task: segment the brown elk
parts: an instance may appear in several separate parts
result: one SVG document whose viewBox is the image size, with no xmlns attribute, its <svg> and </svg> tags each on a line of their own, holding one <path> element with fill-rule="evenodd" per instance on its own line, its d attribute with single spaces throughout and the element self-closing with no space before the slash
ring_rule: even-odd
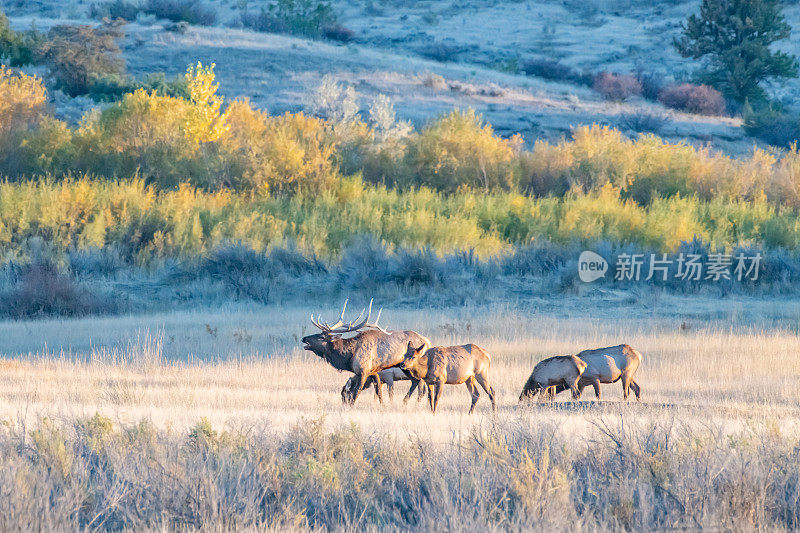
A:
<svg viewBox="0 0 800 533">
<path fill-rule="evenodd" d="M 575 356 L 555 356 L 543 360 L 536 364 L 520 395 L 519 400 L 535 397 L 537 393 L 545 391 L 545 396 L 552 401 L 555 394 L 553 389 L 559 385 L 564 386 L 571 389 L 574 399 L 580 399 L 581 393 L 578 383 L 588 364 Z"/>
<path fill-rule="evenodd" d="M 370 300 L 369 311 L 363 310 L 358 318 L 348 323 L 343 322 L 347 303 L 346 299 L 339 321 L 332 325 L 310 317 L 312 322 L 322 333 L 307 336 L 302 339 L 305 349 L 313 352 L 340 371 L 347 371 L 355 373 L 342 390 L 342 398 L 345 403 L 354 403 L 359 394 L 365 387 L 370 378 L 374 380 L 379 401 L 383 402 L 379 372 L 401 364 L 403 360 L 408 342 L 430 346 L 430 341 L 425 337 L 413 331 L 387 331 L 376 324 L 380 317 L 380 310 L 374 323 L 370 323 L 372 304 Z M 419 380 L 411 377 L 412 385 L 406 397 L 406 401 L 419 385 Z M 342 335 L 350 332 L 358 332 L 356 336 L 346 339 Z M 367 317 L 361 320 L 366 311 Z"/>
<path fill-rule="evenodd" d="M 577 386 L 581 392 L 587 385 L 592 385 L 597 399 L 601 399 L 600 385 L 621 381 L 624 400 L 628 398 L 630 388 L 634 393 L 638 401 L 641 397 L 641 388 L 633 378 L 642 361 L 642 356 L 637 350 L 626 344 L 596 349 L 585 350 L 575 355 L 587 364 L 587 369 L 583 372 Z M 567 389 L 562 384 L 555 387 L 555 394 Z"/>
<path fill-rule="evenodd" d="M 435 414 L 442 392 L 443 384 L 465 384 L 472 397 L 472 401 L 469 413 L 472 413 L 480 395 L 477 383 L 487 392 L 491 401 L 493 410 L 496 410 L 495 392 L 489 381 L 489 372 L 491 364 L 491 357 L 486 351 L 474 344 L 458 346 L 428 348 L 426 344 L 416 346 L 410 341 L 401 368 L 410 372 L 412 376 L 426 382 L 429 387 L 429 399 L 431 410 Z"/>
</svg>

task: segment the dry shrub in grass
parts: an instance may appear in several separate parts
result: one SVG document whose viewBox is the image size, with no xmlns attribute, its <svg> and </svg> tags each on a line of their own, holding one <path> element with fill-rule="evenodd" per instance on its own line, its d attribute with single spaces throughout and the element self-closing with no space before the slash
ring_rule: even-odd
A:
<svg viewBox="0 0 800 533">
<path fill-rule="evenodd" d="M 335 23 L 322 28 L 322 36 L 327 39 L 338 42 L 347 43 L 354 41 L 356 37 L 355 32 L 339 23 Z"/>
<path fill-rule="evenodd" d="M 657 100 L 659 94 L 664 87 L 666 83 L 662 74 L 654 72 L 649 72 L 639 68 L 636 72 L 636 77 L 642 85 L 642 96 L 647 99 L 652 100 Z"/>
<path fill-rule="evenodd" d="M 656 113 L 641 112 L 624 114 L 620 118 L 620 122 L 622 126 L 638 133 L 646 132 L 658 134 L 666 124 L 669 121 L 665 115 Z"/>
<path fill-rule="evenodd" d="M 592 78 L 589 74 L 584 74 L 566 65 L 559 63 L 558 61 L 545 59 L 533 59 L 522 62 L 520 68 L 526 75 L 537 76 L 548 80 L 563 81 L 585 85 L 592 85 Z"/>
<path fill-rule="evenodd" d="M 606 72 L 602 72 L 595 77 L 593 83 L 593 89 L 602 95 L 606 100 L 622 101 L 642 94 L 642 84 L 635 76 L 617 74 Z"/>
<path fill-rule="evenodd" d="M 58 88 L 71 96 L 86 94 L 90 89 L 96 78 L 109 75 L 124 74 L 125 64 L 117 41 L 123 37 L 123 33 L 118 25 L 111 23 L 93 28 L 87 25 L 61 25 L 53 27 L 48 34 L 48 39 L 41 44 L 40 51 Z"/>
<path fill-rule="evenodd" d="M 0 483 L 9 490 L 0 503 L 0 528 L 38 531 L 102 527 L 115 530 L 173 529 L 296 530 L 395 529 L 431 529 L 455 523 L 467 530 L 481 530 L 499 523 L 512 530 L 655 530 L 741 527 L 750 530 L 792 530 L 800 520 L 795 494 L 800 480 L 793 440 L 778 434 L 768 424 L 747 420 L 747 431 L 726 430 L 717 423 L 691 425 L 669 413 L 655 413 L 650 421 L 596 422 L 579 445 L 556 426 L 557 420 L 544 420 L 534 428 L 519 419 L 483 424 L 456 441 L 436 442 L 426 436 L 386 439 L 364 434 L 357 424 L 326 429 L 324 418 L 301 419 L 282 436 L 272 428 L 220 429 L 204 418 L 186 432 L 162 431 L 146 421 L 120 428 L 103 415 L 56 422 L 43 418 L 32 429 L 9 424 L 0 438 Z"/>
<path fill-rule="evenodd" d="M 71 277 L 59 271 L 55 264 L 45 261 L 40 261 L 21 267 L 18 285 L 0 295 L 0 314 L 15 318 L 29 318 L 45 316 L 76 316 L 113 311 L 115 307 L 108 302 L 102 302 L 87 290 L 77 285 Z"/>
<path fill-rule="evenodd" d="M 721 115 L 725 114 L 726 108 L 726 103 L 722 93 L 707 85 L 696 85 L 686 83 L 678 85 L 671 85 L 666 87 L 659 92 L 658 99 L 661 103 L 668 107 L 691 113 L 707 115 Z"/>
<path fill-rule="evenodd" d="M 439 41 L 424 45 L 418 48 L 418 53 L 424 57 L 441 62 L 445 62 L 454 61 L 458 58 L 459 54 L 463 52 L 463 48 L 458 45 Z"/>
</svg>

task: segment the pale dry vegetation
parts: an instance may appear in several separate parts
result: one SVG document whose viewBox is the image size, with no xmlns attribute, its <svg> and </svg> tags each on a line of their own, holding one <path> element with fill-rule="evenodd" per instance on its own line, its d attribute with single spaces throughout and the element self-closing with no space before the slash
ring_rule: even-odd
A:
<svg viewBox="0 0 800 533">
<path fill-rule="evenodd" d="M 0 401 L 3 486 L 13 487 L 2 500 L 3 528 L 148 528 L 177 527 L 221 529 L 256 527 L 351 529 L 432 527 L 443 522 L 449 529 L 542 527 L 627 529 L 689 527 L 792 529 L 800 516 L 800 476 L 795 453 L 800 432 L 798 339 L 789 326 L 799 312 L 793 302 L 770 314 L 768 302 L 724 303 L 687 299 L 661 303 L 645 318 L 637 311 L 580 311 L 586 301 L 575 300 L 550 313 L 510 308 L 384 311 L 390 325 L 418 330 L 440 345 L 475 341 L 493 355 L 492 380 L 498 395 L 498 413 L 493 416 L 484 393 L 473 416 L 466 415 L 469 396 L 463 387 L 447 386 L 436 416 L 422 403 L 399 401 L 408 384 L 400 383 L 392 401 L 380 406 L 370 391 L 351 408 L 342 405 L 338 392 L 347 377 L 301 349 L 297 339 L 307 331 L 309 309 L 245 308 L 112 319 L 2 323 L 6 357 L 0 365 Z M 643 403 L 622 402 L 619 384 L 604 386 L 604 403 L 593 402 L 589 391 L 577 405 L 564 393 L 555 404 L 518 405 L 517 396 L 534 363 L 545 357 L 624 341 L 640 349 L 645 359 L 636 379 L 643 388 Z"/>
</svg>

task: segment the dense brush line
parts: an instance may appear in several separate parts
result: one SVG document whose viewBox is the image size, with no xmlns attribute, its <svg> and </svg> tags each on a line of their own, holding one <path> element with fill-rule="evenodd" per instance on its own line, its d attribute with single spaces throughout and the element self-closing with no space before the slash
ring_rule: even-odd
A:
<svg viewBox="0 0 800 533">
<path fill-rule="evenodd" d="M 646 206 L 618 198 L 618 191 L 609 185 L 591 194 L 569 194 L 562 198 L 533 198 L 510 192 L 480 193 L 472 190 L 448 195 L 425 188 L 403 191 L 366 183 L 358 178 L 341 179 L 330 191 L 260 197 L 228 191 L 205 192 L 185 185 L 176 190 L 158 191 L 138 180 L 107 181 L 84 177 L 64 181 L 44 180 L 0 184 L 0 258 L 23 258 L 29 255 L 30 239 L 40 239 L 57 255 L 94 248 L 115 247 L 126 260 L 140 265 L 169 258 L 186 258 L 204 254 L 228 242 L 240 242 L 258 251 L 293 242 L 301 249 L 324 258 L 335 258 L 356 239 L 367 234 L 392 248 L 429 248 L 440 255 L 473 250 L 481 258 L 509 253 L 516 246 L 542 241 L 565 244 L 603 241 L 672 253 L 684 243 L 698 238 L 715 249 L 742 246 L 795 249 L 800 245 L 800 225 L 794 211 L 760 202 L 729 201 L 721 198 L 710 201 L 677 197 L 655 200 Z"/>
<path fill-rule="evenodd" d="M 360 174 L 366 182 L 402 188 L 425 187 L 448 193 L 472 189 L 516 192 L 537 197 L 596 192 L 610 186 L 618 201 L 631 200 L 644 207 L 659 199 L 695 197 L 705 201 L 752 202 L 800 209 L 800 156 L 795 149 L 783 152 L 755 149 L 750 157 L 738 159 L 682 143 L 669 143 L 652 134 L 631 139 L 610 128 L 595 125 L 575 128 L 571 139 L 553 143 L 538 140 L 527 150 L 521 137 L 502 138 L 473 111 L 456 111 L 435 119 L 415 132 L 407 123 L 398 122 L 389 99 L 377 98 L 367 117 L 359 113 L 353 94 L 329 79 L 307 105 L 325 119 L 299 113 L 271 116 L 243 100 L 226 101 L 220 96 L 212 67 L 198 65 L 189 69 L 179 91 L 189 97 L 159 93 L 153 85 L 127 94 L 107 108 L 86 114 L 77 129 L 53 117 L 47 107 L 47 92 L 41 80 L 0 67 L 0 174 L 16 180 L 49 174 L 60 178 L 68 174 L 66 169 L 109 178 L 129 177 L 138 174 L 157 190 L 171 190 L 186 184 L 205 190 L 234 190 L 257 196 L 278 192 L 293 193 L 336 189 L 343 176 Z"/>
<path fill-rule="evenodd" d="M 371 237 L 361 237 L 345 248 L 338 257 L 324 259 L 289 245 L 258 251 L 245 244 L 222 244 L 206 253 L 177 259 L 169 258 L 141 266 L 124 257 L 116 247 L 74 250 L 61 257 L 52 255 L 41 240 L 31 242 L 30 259 L 5 261 L 0 267 L 0 316 L 15 318 L 101 314 L 172 309 L 184 306 L 206 306 L 235 301 L 282 305 L 309 301 L 334 300 L 355 295 L 408 305 L 439 306 L 521 300 L 579 293 L 597 288 L 629 291 L 634 299 L 663 291 L 678 294 L 704 294 L 714 296 L 796 294 L 800 281 L 800 254 L 780 248 L 766 251 L 748 247 L 731 248 L 731 254 L 761 255 L 758 278 L 737 280 L 731 264 L 731 279 L 683 279 L 676 276 L 677 263 L 670 265 L 666 282 L 660 274 L 647 281 L 647 262 L 639 279 L 615 281 L 615 259 L 625 254 L 653 255 L 655 250 L 605 241 L 588 242 L 588 248 L 601 254 L 611 262 L 606 277 L 587 285 L 578 278 L 578 258 L 586 243 L 559 244 L 546 241 L 517 246 L 502 254 L 481 259 L 473 250 L 440 255 L 428 247 L 393 248 Z M 681 244 L 678 253 L 694 254 L 706 262 L 714 248 L 698 239 Z"/>
<path fill-rule="evenodd" d="M 338 530 L 399 528 L 502 529 L 558 528 L 564 530 L 643 530 L 685 528 L 792 530 L 800 524 L 800 473 L 794 440 L 756 426 L 741 434 L 726 434 L 712 424 L 700 429 L 655 422 L 647 427 L 599 423 L 586 441 L 571 440 L 554 426 L 531 428 L 520 422 L 489 423 L 458 441 L 437 444 L 420 437 L 405 440 L 363 435 L 357 425 L 329 430 L 322 419 L 300 421 L 281 438 L 269 427 L 219 431 L 204 419 L 187 433 L 160 430 L 145 422 L 119 429 L 100 415 L 59 424 L 44 418 L 34 429 L 9 425 L 0 432 L 0 476 L 5 495 L 0 501 L 0 526 L 3 530 L 124 529 L 198 529 L 289 528 Z"/>
</svg>

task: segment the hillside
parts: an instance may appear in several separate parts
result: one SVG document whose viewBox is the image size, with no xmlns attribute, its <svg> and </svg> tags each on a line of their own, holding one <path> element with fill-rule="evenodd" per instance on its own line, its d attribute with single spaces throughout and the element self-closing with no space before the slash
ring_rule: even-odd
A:
<svg viewBox="0 0 800 533">
<path fill-rule="evenodd" d="M 585 73 L 645 71 L 666 81 L 685 78 L 694 65 L 678 56 L 670 44 L 683 19 L 698 8 L 699 2 L 668 3 L 471 1 L 451 2 L 333 2 L 340 23 L 355 32 L 355 41 L 345 44 L 240 29 L 241 5 L 254 14 L 264 2 L 214 2 L 206 2 L 217 14 L 217 23 L 212 27 L 190 26 L 185 33 L 165 30 L 165 23 L 147 15 L 126 27 L 125 55 L 131 74 L 159 71 L 177 75 L 196 60 L 215 64 L 225 97 L 244 97 L 272 113 L 303 110 L 307 95 L 326 74 L 356 87 L 362 109 L 367 109 L 373 96 L 384 93 L 392 99 L 399 116 L 418 125 L 455 107 L 476 109 L 504 136 L 520 133 L 529 145 L 539 138 L 553 140 L 566 136 L 577 126 L 595 123 L 611 125 L 633 136 L 642 131 L 641 117 L 656 115 L 655 133 L 670 141 L 684 141 L 697 146 L 708 145 L 733 155 L 747 155 L 758 142 L 743 133 L 739 118 L 700 116 L 677 112 L 638 97 L 623 103 L 605 101 L 589 87 L 514 73 L 528 60 L 548 59 Z M 90 23 L 89 4 L 50 1 L 26 2 L 3 0 L 0 4 L 18 30 L 34 24 L 41 29 L 66 21 Z M 91 102 L 59 98 L 56 103 L 62 116 L 76 120 Z M 773 94 L 790 104 L 798 86 L 796 79 L 782 87 L 770 88 Z M 800 8 L 792 6 L 786 8 L 787 20 L 795 26 L 800 24 Z M 784 43 L 787 49 L 800 50 L 797 35 Z"/>
</svg>

